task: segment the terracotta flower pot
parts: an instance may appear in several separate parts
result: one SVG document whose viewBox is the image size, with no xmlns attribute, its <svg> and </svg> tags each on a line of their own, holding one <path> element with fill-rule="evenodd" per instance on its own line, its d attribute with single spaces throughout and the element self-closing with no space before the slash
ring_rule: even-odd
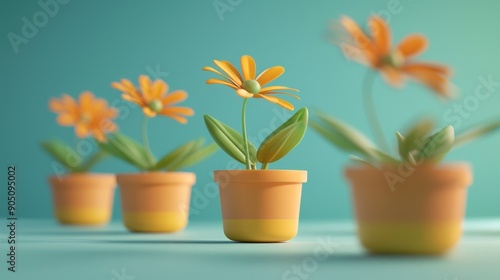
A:
<svg viewBox="0 0 500 280">
<path fill-rule="evenodd" d="M 451 249 L 460 239 L 462 231 L 462 225 L 465 209 L 467 187 L 472 183 L 472 175 L 471 168 L 466 164 L 459 163 L 455 164 L 437 165 L 425 164 L 414 167 L 409 165 L 385 167 L 378 169 L 369 166 L 347 167 L 344 174 L 351 183 L 355 214 L 357 221 L 359 238 L 364 247 L 375 253 L 417 254 L 441 254 Z"/>
<path fill-rule="evenodd" d="M 180 172 L 145 172 L 147 173 L 123 174 L 117 175 L 117 181 L 120 189 L 122 208 L 123 221 L 125 225 L 129 230 L 137 232 L 175 232 L 183 229 L 187 225 L 189 212 L 191 189 L 197 179 L 194 173 Z"/>
<path fill-rule="evenodd" d="M 112 174 L 98 174 L 77 173 L 65 175 L 61 177 L 53 176 L 48 179 L 52 189 L 55 216 L 59 222 L 63 224 L 84 225 L 101 225 L 109 222 L 111 216 L 113 205 L 114 192 L 116 184 L 115 176 Z"/>
<path fill-rule="evenodd" d="M 222 170 L 214 172 L 215 180 L 219 185 L 224 232 L 227 238 L 235 241 L 248 242 L 280 242 L 290 240 L 297 234 L 299 218 L 302 183 L 307 182 L 307 171 L 291 170 Z"/>
</svg>

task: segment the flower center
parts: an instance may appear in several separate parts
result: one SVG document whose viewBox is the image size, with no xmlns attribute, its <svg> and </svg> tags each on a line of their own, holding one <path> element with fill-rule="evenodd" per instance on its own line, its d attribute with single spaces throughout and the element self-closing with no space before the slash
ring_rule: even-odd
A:
<svg viewBox="0 0 500 280">
<path fill-rule="evenodd" d="M 243 83 L 242 88 L 244 89 L 250 93 L 255 94 L 259 93 L 261 89 L 261 87 L 259 83 L 255 80 L 247 80 Z"/>
<path fill-rule="evenodd" d="M 385 65 L 388 65 L 394 68 L 398 68 L 402 66 L 404 64 L 405 60 L 405 59 L 404 55 L 400 52 L 396 50 L 386 56 L 382 59 L 382 63 Z"/>
<path fill-rule="evenodd" d="M 148 108 L 152 110 L 152 111 L 156 113 L 160 112 L 163 108 L 163 106 L 162 102 L 156 99 L 148 103 Z"/>
<path fill-rule="evenodd" d="M 84 123 L 87 123 L 91 121 L 91 116 L 87 113 L 85 113 L 80 116 L 80 121 Z"/>
</svg>

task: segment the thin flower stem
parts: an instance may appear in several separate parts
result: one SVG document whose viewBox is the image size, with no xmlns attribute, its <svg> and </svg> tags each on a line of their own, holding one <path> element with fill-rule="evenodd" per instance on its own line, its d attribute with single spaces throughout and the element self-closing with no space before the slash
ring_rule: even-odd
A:
<svg viewBox="0 0 500 280">
<path fill-rule="evenodd" d="M 242 108 L 242 130 L 244 143 L 245 155 L 246 169 L 249 170 L 251 169 L 250 161 L 249 156 L 249 151 L 247 135 L 246 128 L 246 106 L 248 99 L 246 98 L 244 98 L 244 100 Z"/>
<path fill-rule="evenodd" d="M 375 106 L 373 100 L 373 86 L 375 74 L 370 68 L 365 76 L 363 89 L 364 93 L 364 105 L 367 116 L 368 121 L 375 136 L 377 143 L 383 150 L 388 151 L 390 150 L 389 145 L 387 140 L 384 136 L 378 117 L 375 110 Z"/>
<path fill-rule="evenodd" d="M 148 161 L 151 166 L 153 165 L 153 157 L 150 149 L 147 131 L 147 125 L 148 117 L 144 116 L 142 123 L 142 140 L 144 148 L 146 152 L 146 154 Z"/>
<path fill-rule="evenodd" d="M 261 169 L 264 170 L 268 169 L 268 167 L 269 163 L 263 163 Z"/>
</svg>

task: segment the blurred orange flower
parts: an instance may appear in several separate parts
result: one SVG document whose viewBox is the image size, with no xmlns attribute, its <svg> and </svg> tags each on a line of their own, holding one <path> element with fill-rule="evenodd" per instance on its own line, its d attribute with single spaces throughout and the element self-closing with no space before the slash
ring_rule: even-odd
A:
<svg viewBox="0 0 500 280">
<path fill-rule="evenodd" d="M 281 86 L 274 86 L 262 87 L 281 76 L 285 70 L 282 66 L 274 66 L 263 71 L 256 78 L 256 65 L 254 59 L 248 55 L 243 55 L 240 60 L 242 72 L 241 76 L 239 72 L 230 62 L 214 60 L 214 64 L 218 66 L 224 73 L 224 74 L 214 68 L 206 66 L 201 70 L 213 72 L 219 75 L 224 79 L 218 79 L 212 78 L 206 81 L 207 84 L 221 84 L 233 88 L 240 97 L 247 98 L 262 98 L 268 101 L 279 105 L 289 110 L 293 110 L 294 106 L 289 102 L 277 97 L 271 95 L 276 94 L 286 94 L 298 99 L 296 95 L 281 91 L 288 90 L 298 92 L 297 89 Z"/>
<path fill-rule="evenodd" d="M 351 59 L 367 65 L 379 71 L 387 82 L 393 86 L 399 87 L 403 85 L 405 76 L 409 77 L 428 87 L 440 95 L 446 97 L 451 97 L 451 83 L 449 82 L 450 70 L 447 66 L 435 63 L 421 62 L 416 62 L 412 60 L 427 48 L 427 40 L 424 36 L 415 34 L 410 35 L 405 38 L 395 47 L 391 47 L 391 31 L 388 25 L 383 19 L 378 16 L 371 16 L 368 22 L 370 34 L 365 33 L 351 18 L 344 16 L 340 19 L 340 26 L 343 33 L 339 44 L 345 55 Z"/>
<path fill-rule="evenodd" d="M 136 88 L 133 83 L 126 79 L 123 79 L 119 82 L 113 82 L 112 87 L 123 92 L 122 97 L 123 99 L 134 103 L 141 107 L 142 107 L 144 114 L 149 117 L 154 117 L 158 115 L 163 115 L 171 118 L 183 124 L 187 123 L 185 116 L 190 116 L 194 115 L 194 110 L 187 107 L 172 106 L 187 99 L 188 95 L 185 91 L 179 90 L 168 93 L 168 85 L 163 81 L 159 79 L 152 82 L 149 77 L 145 75 L 141 75 L 139 78 L 139 83 L 140 89 Z"/>
<path fill-rule="evenodd" d="M 117 131 L 117 125 L 112 121 L 117 115 L 117 109 L 108 107 L 107 100 L 99 98 L 94 98 L 94 95 L 90 92 L 86 91 L 81 94 L 77 101 L 67 94 L 63 94 L 60 99 L 54 98 L 50 100 L 49 105 L 50 110 L 58 114 L 57 121 L 59 125 L 66 126 L 75 126 L 75 134 L 80 138 L 84 138 L 92 135 L 97 141 L 104 142 L 106 141 L 106 133 Z"/>
</svg>

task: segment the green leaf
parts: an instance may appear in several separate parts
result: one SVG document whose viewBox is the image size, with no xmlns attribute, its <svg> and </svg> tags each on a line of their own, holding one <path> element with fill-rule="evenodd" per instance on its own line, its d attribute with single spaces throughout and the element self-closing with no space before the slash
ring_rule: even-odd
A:
<svg viewBox="0 0 500 280">
<path fill-rule="evenodd" d="M 455 142 L 455 146 L 463 145 L 464 144 L 476 139 L 485 135 L 493 132 L 500 128 L 500 121 L 495 121 L 487 124 L 486 125 L 478 126 L 477 125 L 472 128 L 458 134 Z"/>
<path fill-rule="evenodd" d="M 80 155 L 68 145 L 67 145 L 61 141 L 57 140 L 51 140 L 49 141 L 45 141 L 41 143 L 41 147 L 55 160 L 61 164 L 71 172 L 79 171 L 79 168 L 83 161 Z"/>
<path fill-rule="evenodd" d="M 394 163 L 396 164 L 401 162 L 397 159 L 396 159 L 390 155 L 381 151 L 377 149 L 372 149 L 371 152 L 375 154 L 377 159 L 382 162 L 387 163 Z"/>
<path fill-rule="evenodd" d="M 217 151 L 218 147 L 218 146 L 215 142 L 210 144 L 203 147 L 197 147 L 193 149 L 191 149 L 190 153 L 183 157 L 173 165 L 169 167 L 169 170 L 173 171 L 185 168 L 193 165 L 199 162 L 200 162 L 210 156 Z"/>
<path fill-rule="evenodd" d="M 308 110 L 304 107 L 298 111 L 284 123 L 270 134 L 269 136 L 264 139 L 257 152 L 257 157 L 258 161 L 265 164 L 274 162 L 282 158 L 300 143 L 307 129 L 308 117 Z"/>
<path fill-rule="evenodd" d="M 400 156 L 402 159 L 406 159 L 408 155 L 408 152 L 406 151 L 405 142 L 405 137 L 402 135 L 397 131 L 396 130 L 396 135 L 398 146 L 398 152 Z"/>
<path fill-rule="evenodd" d="M 204 115 L 204 119 L 206 126 L 214 141 L 218 144 L 220 148 L 230 156 L 241 163 L 246 164 L 245 159 L 245 151 L 243 143 L 243 137 L 240 133 L 223 123 L 208 115 Z M 256 153 L 256 149 L 254 145 L 248 140 L 249 156 L 249 160 L 251 165 L 255 165 L 257 162 Z"/>
<path fill-rule="evenodd" d="M 179 147 L 163 157 L 155 166 L 152 170 L 158 170 L 165 169 L 171 171 L 178 170 L 195 164 L 201 161 L 214 153 L 217 149 L 217 145 L 214 143 L 204 146 L 204 139 L 199 139 L 191 141 Z"/>
<path fill-rule="evenodd" d="M 423 119 L 412 126 L 402 139 L 402 134 L 397 133 L 398 141 L 398 151 L 400 155 L 403 160 L 408 161 L 409 159 L 409 154 L 413 153 L 415 150 L 419 150 L 422 144 L 422 140 L 432 131 L 435 126 L 434 122 L 429 119 Z"/>
<path fill-rule="evenodd" d="M 147 170 L 152 167 L 150 164 L 144 148 L 139 144 L 133 140 L 119 133 L 115 133 L 114 135 L 108 138 L 108 142 L 98 144 L 101 148 L 110 154 L 120 159 L 125 161 L 141 170 Z"/>
<path fill-rule="evenodd" d="M 454 130 L 452 126 L 448 126 L 433 135 L 430 136 L 424 140 L 424 144 L 422 148 L 416 153 L 415 158 L 416 162 L 421 160 L 437 162 L 441 161 L 448 152 L 450 151 L 454 144 Z"/>
<path fill-rule="evenodd" d="M 363 165 L 368 165 L 374 167 L 375 167 L 375 164 L 363 158 L 357 156 L 351 155 L 350 154 L 349 159 L 355 163 L 357 163 Z"/>
<path fill-rule="evenodd" d="M 108 153 L 101 149 L 88 158 L 86 161 L 82 163 L 78 169 L 78 172 L 86 172 L 88 171 L 99 162 L 103 159 L 108 156 Z"/>
<path fill-rule="evenodd" d="M 315 130 L 327 140 L 340 149 L 345 151 L 354 153 L 370 159 L 377 159 L 379 158 L 374 150 L 377 150 L 372 142 L 361 133 L 355 129 L 344 123 L 323 113 L 318 112 L 316 115 L 320 121 L 311 121 L 311 127 Z"/>
<path fill-rule="evenodd" d="M 204 140 L 202 139 L 197 139 L 184 144 L 166 155 L 161 159 L 159 160 L 153 169 L 156 170 L 166 169 L 169 170 L 169 166 L 173 165 L 177 161 L 188 154 L 189 154 L 192 149 L 198 147 L 203 144 Z"/>
</svg>

